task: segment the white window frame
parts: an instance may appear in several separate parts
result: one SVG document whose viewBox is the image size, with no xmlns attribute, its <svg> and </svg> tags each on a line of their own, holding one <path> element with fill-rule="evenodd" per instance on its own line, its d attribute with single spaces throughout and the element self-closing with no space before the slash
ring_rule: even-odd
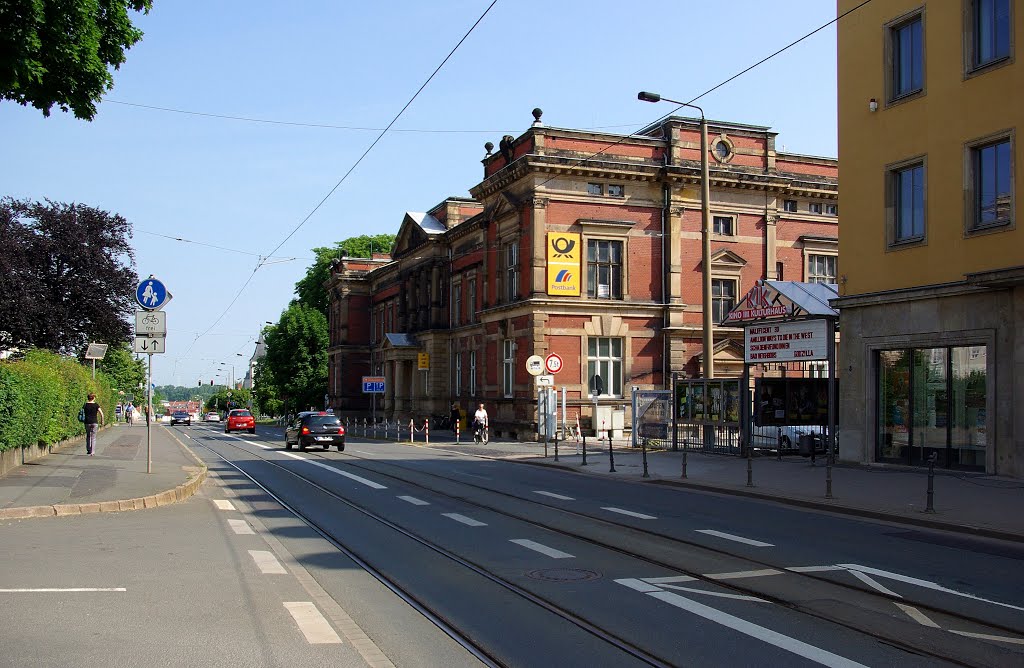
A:
<svg viewBox="0 0 1024 668">
<path fill-rule="evenodd" d="M 454 370 L 455 374 L 454 381 L 454 394 L 457 396 L 461 396 L 462 392 L 462 356 L 461 351 L 454 354 Z"/>
<path fill-rule="evenodd" d="M 586 289 L 588 298 L 618 301 L 625 299 L 626 291 L 626 263 L 627 251 L 625 239 L 611 239 L 596 237 L 588 237 L 584 247 L 586 255 L 584 259 L 586 274 Z M 619 294 L 615 295 L 612 291 L 612 283 L 608 283 L 608 295 L 602 295 L 600 289 L 602 284 L 595 282 L 592 286 L 590 266 L 608 266 L 610 272 L 617 271 L 619 287 Z M 611 250 L 611 244 L 618 244 L 620 248 L 620 260 L 617 265 L 609 260 L 608 264 L 590 261 L 590 249 L 592 244 L 601 244 L 606 242 Z"/>
<path fill-rule="evenodd" d="M 604 393 L 598 397 L 621 397 L 624 372 L 624 362 L 627 340 L 622 337 L 589 337 L 587 344 L 587 387 L 588 397 L 595 398 L 593 393 L 594 387 L 593 379 L 596 374 L 601 375 L 604 386 Z M 614 344 L 617 340 L 619 347 L 619 356 L 614 355 Z M 592 353 L 592 347 L 597 349 Z"/>
<path fill-rule="evenodd" d="M 607 184 L 607 196 L 612 197 L 621 198 L 625 198 L 625 186 L 622 184 Z M 613 189 L 618 189 L 618 194 L 613 193 Z"/>
<path fill-rule="evenodd" d="M 712 217 L 712 233 L 719 236 L 734 237 L 737 233 L 737 225 L 736 216 L 723 214 L 714 214 Z M 727 221 L 728 227 L 728 231 L 726 232 L 717 231 L 717 225 L 719 221 Z"/>
<path fill-rule="evenodd" d="M 712 308 L 713 320 L 715 324 L 720 323 L 736 304 L 738 299 L 738 286 L 739 282 L 736 277 L 728 277 L 712 276 Z M 715 312 L 716 303 L 722 299 L 721 296 L 717 297 L 714 294 L 716 283 L 723 284 L 727 283 L 731 284 L 731 304 L 724 308 L 718 318 Z"/>
<path fill-rule="evenodd" d="M 470 369 L 469 384 L 469 395 L 475 397 L 477 393 L 477 352 L 473 349 L 469 354 L 469 365 Z"/>
<path fill-rule="evenodd" d="M 824 207 L 822 203 L 818 202 L 810 202 L 808 209 L 810 213 L 818 215 L 822 215 L 824 212 Z"/>
<path fill-rule="evenodd" d="M 836 283 L 838 279 L 838 255 L 830 253 L 808 253 L 806 256 L 805 273 L 807 283 Z M 825 266 L 825 271 L 821 272 L 817 271 L 820 264 L 828 265 L 831 259 L 831 269 L 832 273 L 828 274 L 829 267 Z"/>
<path fill-rule="evenodd" d="M 514 240 L 506 243 L 504 248 L 506 289 L 505 291 L 506 303 L 514 302 L 518 297 L 519 283 L 519 249 L 518 240 Z"/>
<path fill-rule="evenodd" d="M 785 212 L 794 213 L 798 211 L 798 204 L 797 200 L 787 199 L 783 201 L 783 211 Z"/>
<path fill-rule="evenodd" d="M 600 183 L 587 182 L 587 194 L 595 196 L 604 196 L 604 185 Z"/>
</svg>

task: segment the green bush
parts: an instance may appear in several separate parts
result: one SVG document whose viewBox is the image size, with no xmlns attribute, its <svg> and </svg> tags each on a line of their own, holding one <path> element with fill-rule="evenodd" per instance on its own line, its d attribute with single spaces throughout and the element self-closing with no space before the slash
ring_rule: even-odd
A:
<svg viewBox="0 0 1024 668">
<path fill-rule="evenodd" d="M 94 380 L 90 370 L 76 361 L 45 350 L 30 350 L 23 360 L 0 362 L 0 451 L 35 444 L 50 445 L 84 433 L 84 426 L 77 419 L 78 413 L 89 392 L 94 392 L 108 419 L 113 419 L 114 397 L 109 378 L 99 372 Z"/>
</svg>

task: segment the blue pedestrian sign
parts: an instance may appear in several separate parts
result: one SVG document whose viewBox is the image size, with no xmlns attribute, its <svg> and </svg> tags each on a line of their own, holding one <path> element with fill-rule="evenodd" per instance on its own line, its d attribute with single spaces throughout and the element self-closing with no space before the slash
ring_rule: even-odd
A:
<svg viewBox="0 0 1024 668">
<path fill-rule="evenodd" d="M 137 285 L 136 296 L 137 301 L 143 309 L 150 310 L 157 310 L 163 307 L 170 300 L 171 296 L 162 282 L 151 275 L 148 278 L 144 279 Z"/>
</svg>

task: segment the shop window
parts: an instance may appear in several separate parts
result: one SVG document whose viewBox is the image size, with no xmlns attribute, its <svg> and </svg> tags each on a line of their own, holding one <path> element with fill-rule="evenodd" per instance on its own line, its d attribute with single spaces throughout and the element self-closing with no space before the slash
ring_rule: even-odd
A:
<svg viewBox="0 0 1024 668">
<path fill-rule="evenodd" d="M 593 298 L 610 299 L 623 299 L 622 283 L 623 267 L 623 242 L 614 240 L 592 240 L 587 241 L 587 282 L 588 296 Z"/>
<path fill-rule="evenodd" d="M 736 289 L 737 282 L 733 279 L 712 279 L 712 317 L 714 323 L 721 323 L 736 304 Z"/>
<path fill-rule="evenodd" d="M 591 337 L 588 342 L 588 384 L 590 396 L 613 396 L 617 397 L 622 395 L 623 360 L 623 339 L 610 337 Z"/>
</svg>

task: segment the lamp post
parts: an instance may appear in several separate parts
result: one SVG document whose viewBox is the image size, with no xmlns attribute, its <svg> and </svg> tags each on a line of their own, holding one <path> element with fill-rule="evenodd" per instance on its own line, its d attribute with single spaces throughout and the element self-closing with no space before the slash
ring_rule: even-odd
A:
<svg viewBox="0 0 1024 668">
<path fill-rule="evenodd" d="M 708 379 L 714 378 L 711 286 L 710 249 L 710 190 L 708 152 L 708 137 L 707 122 L 702 108 L 695 105 L 663 97 L 656 93 L 643 91 L 638 94 L 638 100 L 652 103 L 663 101 L 695 109 L 700 112 L 701 152 L 701 188 L 702 210 L 702 285 L 703 347 L 704 353 L 703 376 Z"/>
</svg>

